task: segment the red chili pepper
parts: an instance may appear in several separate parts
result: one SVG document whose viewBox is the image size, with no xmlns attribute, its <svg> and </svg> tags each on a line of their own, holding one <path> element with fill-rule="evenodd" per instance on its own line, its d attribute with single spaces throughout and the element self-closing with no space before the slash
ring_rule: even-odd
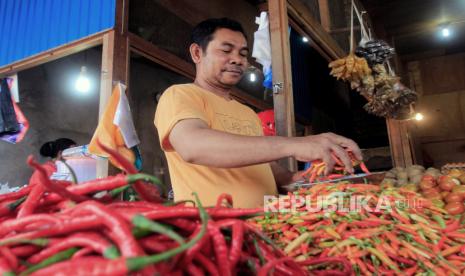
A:
<svg viewBox="0 0 465 276">
<path fill-rule="evenodd" d="M 13 219 L 7 220 L 1 223 L 0 224 L 0 237 L 4 235 L 13 231 L 17 231 L 22 229 L 24 227 L 37 222 L 41 223 L 41 227 L 45 223 L 57 223 L 61 220 L 52 215 L 44 214 L 35 214 L 23 218 L 17 219 Z"/>
<path fill-rule="evenodd" d="M 85 230 L 94 229 L 102 225 L 102 221 L 98 217 L 94 215 L 87 216 L 83 216 L 61 221 L 60 223 L 51 226 L 47 228 L 29 232 L 9 236 L 0 240 L 0 244 L 12 244 L 17 243 L 16 240 L 21 239 L 33 239 L 58 235 L 63 235 L 72 232 Z"/>
<path fill-rule="evenodd" d="M 55 275 L 59 272 L 64 274 L 75 275 L 125 275 L 133 271 L 137 271 L 149 265 L 167 260 L 191 247 L 201 239 L 207 230 L 208 220 L 208 215 L 198 199 L 197 195 L 195 195 L 197 204 L 199 205 L 200 218 L 202 222 L 202 231 L 192 239 L 190 241 L 168 251 L 156 255 L 127 258 L 121 258 L 113 260 L 108 260 L 100 258 L 95 258 L 89 257 L 61 262 L 37 271 L 32 275 Z M 96 213 L 100 218 L 103 214 L 114 218 L 115 216 L 105 210 L 93 201 L 91 205 L 87 204 L 84 209 Z M 110 222 L 117 228 L 121 227 L 114 219 Z M 121 231 L 117 229 L 112 229 L 115 234 L 121 232 L 125 234 L 126 231 Z M 131 246 L 123 245 L 123 249 Z M 87 203 L 82 203 L 81 206 L 85 204 Z"/>
<path fill-rule="evenodd" d="M 13 192 L 6 193 L 4 194 L 0 194 L 0 202 L 6 201 L 9 200 L 15 200 L 20 198 L 26 195 L 28 195 L 31 190 L 31 185 L 27 185 L 29 186 L 24 187 L 17 191 Z"/>
<path fill-rule="evenodd" d="M 116 239 L 115 242 L 117 243 L 122 255 L 126 257 L 130 257 L 137 256 L 145 254 L 132 235 L 131 230 L 129 226 L 122 217 L 111 211 L 104 205 L 94 201 L 87 201 L 76 206 L 73 211 L 73 214 L 77 214 L 88 213 L 96 215 L 102 224 L 106 225 L 109 230 L 113 233 Z"/>
<path fill-rule="evenodd" d="M 414 275 L 417 271 L 418 269 L 418 265 L 416 264 L 411 267 L 406 269 L 404 269 L 402 271 L 403 273 L 408 276 Z"/>
<path fill-rule="evenodd" d="M 189 275 L 196 276 L 203 276 L 205 275 L 202 269 L 192 263 L 188 265 L 187 264 L 186 271 L 187 271 Z"/>
<path fill-rule="evenodd" d="M 318 258 L 309 259 L 299 262 L 297 262 L 299 265 L 310 266 L 327 263 L 340 264 L 342 264 L 343 268 L 343 273 L 347 273 L 344 275 L 351 275 L 352 271 L 352 267 L 348 259 L 340 257 L 322 257 Z"/>
<path fill-rule="evenodd" d="M 0 274 L 3 275 L 8 275 L 9 272 L 10 274 L 14 271 L 13 270 L 10 266 L 8 262 L 5 258 L 0 257 Z M 13 273 L 12 275 L 14 275 Z"/>
<path fill-rule="evenodd" d="M 38 174 L 38 178 L 40 179 L 40 183 L 46 187 L 49 191 L 56 193 L 64 198 L 67 198 L 72 200 L 76 202 L 80 202 L 84 201 L 89 200 L 89 198 L 81 195 L 75 194 L 71 192 L 64 187 L 60 185 L 55 183 L 49 179 L 49 177 L 45 168 L 35 161 L 33 156 L 31 155 L 30 155 L 27 160 L 28 165 L 36 169 L 36 171 Z"/>
<path fill-rule="evenodd" d="M 166 207 L 166 206 L 157 203 L 153 203 L 145 201 L 123 201 L 119 202 L 113 202 L 108 205 L 108 207 L 112 209 L 115 208 L 145 208 L 149 210 L 161 208 Z M 184 207 L 182 206 L 175 206 L 178 207 Z"/>
<path fill-rule="evenodd" d="M 27 197 L 23 204 L 21 206 L 20 210 L 18 211 L 17 218 L 21 218 L 31 214 L 34 213 L 35 208 L 38 206 L 40 198 L 41 198 L 45 191 L 45 187 L 39 183 L 35 185 L 34 185 L 30 193 Z"/>
<path fill-rule="evenodd" d="M 269 271 L 276 266 L 283 263 L 293 263 L 295 262 L 292 258 L 288 257 L 284 257 L 282 258 L 276 259 L 267 263 L 258 271 L 257 275 L 260 276 L 267 276 Z M 296 271 L 294 275 L 306 275 L 305 271 L 302 269 L 299 270 L 301 271 Z"/>
<path fill-rule="evenodd" d="M 442 231 L 446 233 L 454 231 L 460 228 L 460 221 L 458 219 L 454 219 L 450 224 L 446 226 L 446 228 L 442 230 Z"/>
<path fill-rule="evenodd" d="M 362 162 L 359 164 L 362 171 L 367 174 L 370 174 L 370 172 L 366 166 L 364 162 Z"/>
<path fill-rule="evenodd" d="M 277 259 L 276 254 L 273 253 L 269 246 L 266 245 L 263 241 L 259 240 L 258 239 L 257 243 L 262 254 L 266 261 L 269 262 L 274 260 Z M 295 271 L 299 271 L 301 269 L 300 268 L 297 264 L 291 263 L 294 264 L 294 267 L 290 267 L 285 264 L 281 263 L 283 264 L 278 264 L 275 266 L 276 272 L 280 272 L 286 275 L 290 275 L 290 276 L 294 275 Z"/>
<path fill-rule="evenodd" d="M 231 271 L 228 256 L 228 250 L 225 239 L 218 226 L 210 221 L 208 225 L 208 232 L 210 235 L 213 242 L 213 248 L 215 252 L 215 257 L 219 268 L 220 274 L 226 276 L 231 275 Z"/>
<path fill-rule="evenodd" d="M 412 260 L 398 256 L 394 254 L 388 253 L 386 253 L 389 257 L 399 263 L 401 263 L 405 264 L 409 266 L 413 266 L 417 264 L 416 263 L 414 260 Z"/>
<path fill-rule="evenodd" d="M 41 247 L 34 245 L 24 245 L 20 246 L 12 247 L 11 250 L 14 255 L 20 258 L 23 258 L 28 257 L 37 252 L 41 250 Z"/>
<path fill-rule="evenodd" d="M 0 246 L 0 255 L 4 255 L 3 256 L 7 261 L 11 269 L 15 270 L 18 266 L 18 261 L 17 256 L 13 254 L 10 248 L 5 246 Z"/>
<path fill-rule="evenodd" d="M 155 178 L 149 175 L 139 173 L 139 174 L 126 175 L 120 174 L 102 179 L 98 179 L 90 181 L 80 183 L 79 185 L 73 185 L 67 188 L 67 190 L 75 194 L 82 195 L 97 193 L 98 192 L 112 190 L 140 180 L 152 181 L 156 182 Z M 56 194 L 48 194 L 44 199 L 44 204 L 54 204 L 62 200 L 62 197 Z M 153 183 L 157 185 L 157 183 Z"/>
<path fill-rule="evenodd" d="M 158 190 L 152 185 L 138 181 L 134 185 L 134 189 L 142 200 L 153 202 L 161 202 L 163 201 Z M 112 157 L 123 167 L 126 172 L 130 174 L 135 174 L 139 171 L 126 159 L 120 154 L 116 151 L 102 144 L 98 139 L 96 144 Z"/>
<path fill-rule="evenodd" d="M 86 247 L 81 249 L 72 255 L 71 259 L 76 259 L 81 258 L 88 255 L 89 254 L 93 252 L 93 249 L 91 248 Z"/>
<path fill-rule="evenodd" d="M 206 257 L 201 253 L 197 253 L 199 254 L 196 254 L 194 260 L 200 264 L 201 266 L 205 268 L 206 272 L 208 272 L 209 275 L 214 276 L 218 276 L 220 275 L 217 268 L 216 267 L 210 259 Z"/>
<path fill-rule="evenodd" d="M 6 200 L 0 204 L 0 217 L 6 219 L 13 218 L 12 216 L 17 207 L 26 200 L 27 196 L 22 197 L 22 198 L 14 200 Z"/>
<path fill-rule="evenodd" d="M 229 256 L 229 258 L 231 269 L 235 268 L 238 261 L 239 261 L 244 239 L 244 227 L 243 222 L 238 220 L 233 224 L 232 229 L 232 238 L 230 251 Z"/>
<path fill-rule="evenodd" d="M 146 217 L 155 220 L 177 217 L 188 218 L 194 218 L 199 217 L 199 210 L 193 207 L 187 207 L 181 206 L 174 208 L 166 208 L 160 207 L 159 209 L 146 212 L 142 213 Z M 263 213 L 263 208 L 249 209 L 243 209 L 237 208 L 233 209 L 227 208 L 215 208 L 213 209 L 206 209 L 207 213 L 213 218 L 217 219 L 226 218 L 235 218 L 255 215 Z"/>
<path fill-rule="evenodd" d="M 202 237 L 202 238 L 199 242 L 192 246 L 191 248 L 187 249 L 181 262 L 181 266 L 184 266 L 190 263 L 198 253 L 201 250 L 209 246 L 206 246 L 210 239 L 209 235 L 207 234 Z M 192 235 L 192 236 L 196 236 L 201 230 L 201 226 L 198 226 L 197 228 Z"/>
<path fill-rule="evenodd" d="M 67 249 L 75 247 L 79 247 L 90 248 L 94 251 L 108 258 L 115 258 L 119 255 L 112 245 L 106 240 L 98 234 L 94 233 L 86 233 L 84 232 L 82 233 L 75 234 L 60 241 L 43 250 L 39 253 L 35 255 L 28 259 L 28 262 L 32 264 L 38 263 L 49 257 L 50 257 L 61 251 L 67 250 Z"/>
<path fill-rule="evenodd" d="M 153 253 L 157 253 L 167 251 L 176 247 L 178 244 L 177 242 L 170 240 L 162 242 L 156 239 L 155 240 L 153 236 L 149 236 L 141 239 L 138 241 L 141 246 L 148 251 Z"/>
<path fill-rule="evenodd" d="M 59 271 L 61 275 L 104 275 L 121 276 L 128 275 L 129 271 L 127 266 L 126 259 L 122 258 L 114 260 L 103 259 L 100 257 L 84 257 L 80 259 L 72 259 L 68 261 L 60 262 L 45 268 L 39 270 L 31 274 L 31 276 L 44 276 L 57 275 Z"/>
<path fill-rule="evenodd" d="M 168 224 L 175 226 L 180 229 L 185 231 L 189 233 L 191 233 L 196 230 L 197 225 L 196 223 L 190 220 L 181 218 L 175 218 L 171 219 L 165 220 Z"/>
</svg>

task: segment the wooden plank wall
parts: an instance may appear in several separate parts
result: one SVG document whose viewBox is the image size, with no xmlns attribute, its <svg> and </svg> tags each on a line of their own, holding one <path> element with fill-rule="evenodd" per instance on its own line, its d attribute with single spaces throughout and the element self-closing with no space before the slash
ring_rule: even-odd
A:
<svg viewBox="0 0 465 276">
<path fill-rule="evenodd" d="M 434 166 L 438 167 L 443 165 L 448 162 L 465 162 L 465 53 L 424 59 L 408 62 L 407 67 L 409 78 L 420 97 L 415 110 L 423 113 L 425 117 L 424 121 L 418 122 L 411 121 L 411 130 L 414 137 L 415 145 L 415 156 L 420 159 L 432 159 Z"/>
</svg>

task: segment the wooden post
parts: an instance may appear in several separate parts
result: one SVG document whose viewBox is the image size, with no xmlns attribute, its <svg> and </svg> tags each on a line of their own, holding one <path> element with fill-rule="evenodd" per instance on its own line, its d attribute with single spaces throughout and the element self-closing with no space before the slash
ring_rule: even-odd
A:
<svg viewBox="0 0 465 276">
<path fill-rule="evenodd" d="M 271 42 L 273 79 L 273 94 L 275 118 L 277 134 L 281 136 L 295 136 L 295 124 L 293 98 L 292 85 L 291 65 L 288 24 L 287 4 L 286 0 L 268 0 Z M 297 167 L 296 161 L 292 158 L 280 160 L 280 164 L 286 167 L 292 171 L 295 171 Z"/>
<path fill-rule="evenodd" d="M 330 11 L 328 3 L 328 0 L 318 0 L 319 9 L 320 19 L 321 24 L 324 29 L 328 32 L 332 31 L 331 30 L 331 20 Z"/>
<path fill-rule="evenodd" d="M 99 122 L 102 117 L 103 113 L 111 95 L 112 90 L 113 68 L 113 54 L 114 30 L 109 33 L 104 35 L 103 39 L 102 50 L 101 78 L 100 83 L 99 111 Z M 102 178 L 108 176 L 108 159 L 98 159 L 97 162 L 96 174 L 97 178 Z"/>
<path fill-rule="evenodd" d="M 411 141 L 409 133 L 408 121 L 403 121 L 388 119 L 386 121 L 387 126 L 391 150 L 391 154 L 393 162 L 393 166 L 400 166 L 405 167 L 413 164 L 412 152 L 411 145 Z M 394 68 L 398 75 L 399 75 L 402 70 L 402 67 L 398 58 L 396 57 L 394 60 Z M 392 48 L 395 47 L 395 42 L 392 36 L 391 41 Z"/>
<path fill-rule="evenodd" d="M 396 166 L 405 167 L 413 164 L 413 160 L 412 156 L 408 126 L 408 121 L 403 121 L 388 119 L 386 121 L 387 126 L 390 145 L 392 161 L 395 168 Z"/>
<path fill-rule="evenodd" d="M 127 34 L 128 32 L 128 1 L 122 0 L 116 0 L 115 24 L 114 29 L 109 33 L 104 35 L 103 42 L 102 52 L 101 81 L 99 107 L 99 120 L 100 120 L 107 105 L 112 92 L 112 88 L 115 82 L 119 81 L 125 84 L 129 87 L 129 78 L 128 74 L 129 60 L 129 42 Z M 109 168 L 108 160 L 97 160 L 97 178 L 100 178 L 108 176 Z"/>
<path fill-rule="evenodd" d="M 129 48 L 128 31 L 128 27 L 129 1 L 125 0 L 116 0 L 115 28 L 114 39 L 113 45 L 114 49 L 112 59 L 113 57 L 113 81 L 120 81 L 128 86 L 129 86 L 128 82 L 129 78 L 128 74 L 129 66 Z"/>
</svg>

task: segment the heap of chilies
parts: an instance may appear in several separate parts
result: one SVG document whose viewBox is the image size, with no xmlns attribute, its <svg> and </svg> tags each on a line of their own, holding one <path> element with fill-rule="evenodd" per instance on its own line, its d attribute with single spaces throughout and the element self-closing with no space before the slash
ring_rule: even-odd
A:
<svg viewBox="0 0 465 276">
<path fill-rule="evenodd" d="M 447 215 L 446 211 L 433 205 L 429 200 L 423 198 L 417 193 L 401 188 L 383 188 L 377 185 L 340 183 L 330 185 L 319 184 L 307 189 L 301 189 L 288 195 L 289 201 L 282 200 L 281 212 L 269 213 L 263 216 L 252 218 L 250 222 L 263 231 L 281 247 L 287 255 L 297 260 L 332 257 L 345 257 L 349 259 L 356 275 L 465 275 L 465 217 Z M 357 196 L 366 198 L 367 208 L 354 208 L 354 200 L 350 209 L 348 205 Z M 300 202 L 295 198 L 305 196 L 306 200 L 294 207 L 297 212 L 293 212 L 285 202 Z M 346 208 L 332 208 L 341 201 Z M 319 206 L 317 197 L 324 196 Z M 277 201 L 270 206 L 278 207 Z M 309 213 L 308 206 L 312 207 Z"/>
<path fill-rule="evenodd" d="M 232 198 L 221 194 L 215 207 L 204 208 L 197 199 L 194 207 L 185 203 L 165 202 L 151 183 L 160 184 L 156 178 L 142 174 L 122 174 L 76 185 L 70 182 L 49 180 L 45 169 L 31 157 L 27 161 L 36 171 L 29 185 L 16 192 L 0 195 L 0 275 L 126 275 L 135 273 L 139 275 L 318 275 L 335 275 L 328 270 L 322 269 L 308 270 L 311 265 L 337 265 L 340 269 L 338 275 L 350 275 L 351 267 L 346 258 L 330 258 L 309 260 L 298 262 L 287 256 L 269 238 L 242 219 L 263 213 L 263 209 L 244 209 L 225 207 L 225 202 L 232 206 Z M 121 202 L 118 195 L 131 185 L 143 201 Z M 105 149 L 123 165 L 128 173 L 134 173 L 135 169 L 115 152 Z"/>
<path fill-rule="evenodd" d="M 337 179 L 343 177 L 348 174 L 348 173 L 342 161 L 333 153 L 331 155 L 335 163 L 335 165 L 333 169 L 333 173 L 325 175 L 326 167 L 327 169 L 327 164 L 321 160 L 312 161 L 310 167 L 304 171 L 304 172 L 300 175 L 310 183 L 317 181 L 321 181 L 332 180 Z M 353 167 L 359 166 L 361 170 L 365 173 L 371 173 L 366 166 L 362 161 L 356 159 L 354 154 L 350 151 L 347 151 L 351 161 Z"/>
</svg>

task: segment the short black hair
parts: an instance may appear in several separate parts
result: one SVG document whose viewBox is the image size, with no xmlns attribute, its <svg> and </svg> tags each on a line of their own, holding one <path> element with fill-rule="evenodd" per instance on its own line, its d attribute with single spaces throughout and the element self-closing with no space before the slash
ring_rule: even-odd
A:
<svg viewBox="0 0 465 276">
<path fill-rule="evenodd" d="M 201 47 L 203 51 L 206 51 L 209 42 L 213 39 L 213 35 L 217 29 L 225 28 L 234 31 L 241 32 L 247 40 L 247 37 L 243 28 L 241 24 L 233 19 L 225 18 L 213 18 L 205 20 L 196 25 L 193 30 L 191 36 L 191 43 L 196 43 Z"/>
<path fill-rule="evenodd" d="M 41 146 L 40 151 L 40 155 L 44 157 L 47 157 L 56 158 L 59 152 L 71 147 L 72 146 L 77 144 L 76 142 L 68 138 L 59 138 L 54 141 L 51 141 L 47 142 Z"/>
</svg>

